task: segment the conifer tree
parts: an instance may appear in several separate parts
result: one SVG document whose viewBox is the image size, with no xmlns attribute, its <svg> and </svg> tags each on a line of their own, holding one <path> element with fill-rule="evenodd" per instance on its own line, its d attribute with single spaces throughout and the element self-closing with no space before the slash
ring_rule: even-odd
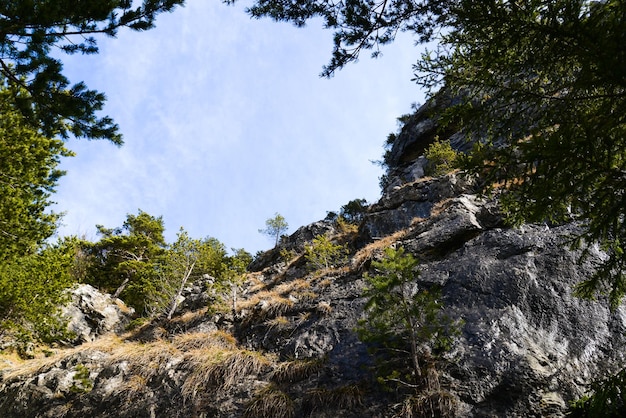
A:
<svg viewBox="0 0 626 418">
<path fill-rule="evenodd" d="M 289 226 L 287 222 L 283 216 L 278 213 L 276 213 L 274 217 L 266 220 L 266 229 L 260 229 L 259 232 L 266 235 L 274 240 L 274 246 L 277 247 L 280 241 L 282 235 L 287 232 Z"/>
<path fill-rule="evenodd" d="M 415 395 L 406 399 L 406 407 L 412 410 L 419 410 L 423 416 L 452 416 L 454 403 L 448 392 L 440 386 L 437 370 L 438 355 L 450 348 L 453 338 L 458 332 L 459 323 L 452 320 L 443 313 L 443 306 L 439 290 L 435 286 L 427 287 L 419 285 L 417 280 L 419 276 L 418 262 L 411 254 L 405 253 L 404 249 L 386 248 L 383 260 L 371 262 L 375 275 L 365 275 L 367 286 L 363 295 L 366 299 L 365 316 L 359 323 L 357 331 L 361 339 L 369 344 L 370 350 L 377 359 L 377 372 L 379 381 L 386 386 L 396 387 L 401 391 L 407 390 Z"/>
<path fill-rule="evenodd" d="M 113 294 L 114 297 L 120 297 L 129 305 L 135 308 L 138 313 L 143 314 L 146 308 L 147 296 L 152 291 L 157 280 L 157 271 L 156 266 L 165 254 L 166 244 L 163 234 L 164 228 L 162 217 L 155 217 L 140 210 L 137 215 L 128 214 L 125 222 L 121 227 L 113 228 L 106 228 L 101 225 L 97 226 L 101 239 L 97 242 L 88 244 L 85 250 L 92 259 L 87 281 L 102 290 Z"/>
<path fill-rule="evenodd" d="M 579 294 L 588 298 L 607 291 L 612 307 L 616 307 L 626 293 L 626 141 L 626 35 L 626 3 L 622 0 L 535 0 L 521 1 L 433 0 L 328 2 L 324 0 L 293 1 L 287 0 L 257 0 L 248 12 L 254 17 L 268 17 L 302 26 L 310 19 L 322 17 L 325 27 L 335 31 L 332 57 L 322 74 L 328 77 L 367 50 L 378 56 L 382 45 L 392 42 L 399 31 L 412 32 L 419 42 L 436 41 L 435 49 L 416 58 L 415 81 L 433 95 L 440 91 L 453 98 L 455 105 L 438 116 L 443 128 L 461 130 L 468 139 L 478 144 L 465 166 L 482 175 L 486 186 L 504 184 L 504 207 L 512 222 L 560 222 L 579 220 L 584 227 L 577 242 L 599 242 L 609 257 L 598 269 L 598 274 L 578 287 Z"/>
<path fill-rule="evenodd" d="M 0 262 L 0 340 L 7 336 L 18 344 L 17 349 L 21 352 L 25 344 L 34 341 L 51 342 L 66 339 L 69 335 L 66 326 L 66 321 L 61 316 L 61 305 L 69 300 L 67 290 L 77 282 L 71 273 L 75 263 L 79 242 L 74 238 L 67 238 L 56 243 L 43 245 L 34 253 L 24 255 Z"/>
<path fill-rule="evenodd" d="M 35 253 L 40 245 L 55 232 L 59 216 L 48 210 L 51 203 L 50 196 L 55 191 L 59 178 L 65 173 L 57 168 L 61 158 L 72 155 L 61 140 L 49 138 L 39 133 L 27 123 L 21 113 L 15 110 L 11 103 L 10 91 L 0 88 L 0 262 L 7 262 L 9 259 Z"/>
<path fill-rule="evenodd" d="M 47 137 L 59 136 L 65 138 L 72 136 L 93 139 L 107 139 L 117 144 L 123 143 L 118 127 L 110 117 L 97 115 L 104 105 L 105 97 L 103 93 L 91 90 L 82 82 L 72 85 L 62 71 L 62 62 L 53 51 L 57 50 L 67 54 L 98 54 L 96 35 L 115 36 L 120 28 L 142 31 L 152 28 L 157 14 L 172 11 L 176 6 L 184 4 L 184 0 L 144 0 L 140 3 L 127 0 L 95 0 L 85 1 L 65 0 L 43 1 L 16 0 L 0 2 L 0 73 L 2 77 L 2 86 L 11 92 L 11 100 L 14 109 L 20 111 L 29 124 Z"/>
</svg>

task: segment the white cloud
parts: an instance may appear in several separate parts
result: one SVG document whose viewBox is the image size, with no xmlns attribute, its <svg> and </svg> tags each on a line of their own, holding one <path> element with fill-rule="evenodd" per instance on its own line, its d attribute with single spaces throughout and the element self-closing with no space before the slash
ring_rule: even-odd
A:
<svg viewBox="0 0 626 418">
<path fill-rule="evenodd" d="M 121 32 L 118 39 L 103 40 L 99 56 L 68 58 L 66 68 L 73 81 L 85 80 L 89 87 L 105 92 L 109 98 L 105 111 L 120 124 L 126 143 L 121 149 L 106 143 L 72 141 L 69 145 L 79 155 L 63 164 L 69 174 L 60 181 L 57 210 L 67 211 L 63 233 L 88 233 L 97 222 L 110 227 L 121 225 L 127 213 L 135 213 L 138 208 L 164 217 L 170 240 L 182 225 L 194 236 L 215 236 L 228 246 L 245 248 L 252 252 L 272 245 L 256 231 L 277 211 L 285 216 L 293 229 L 321 218 L 352 199 L 364 197 L 373 200 L 377 199 L 380 170 L 369 162 L 380 157 L 386 134 L 396 129 L 395 118 L 409 110 L 411 102 L 420 100 L 418 88 L 410 82 L 412 63 L 418 52 L 406 37 L 383 51 L 385 55 L 376 61 L 363 57 L 358 64 L 349 66 L 330 80 L 317 77 L 330 55 L 332 33 L 314 27 L 299 29 L 265 20 L 252 20 L 239 8 L 208 2 L 190 2 L 186 7 L 158 19 L 157 28 L 145 33 Z"/>
</svg>

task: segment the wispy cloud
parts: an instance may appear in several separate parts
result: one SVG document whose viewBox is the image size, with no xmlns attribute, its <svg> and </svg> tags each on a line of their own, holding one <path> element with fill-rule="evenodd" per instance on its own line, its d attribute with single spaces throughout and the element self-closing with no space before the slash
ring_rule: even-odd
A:
<svg viewBox="0 0 626 418">
<path fill-rule="evenodd" d="M 145 33 L 122 32 L 118 39 L 104 40 L 99 56 L 70 58 L 65 66 L 73 81 L 85 80 L 89 87 L 104 91 L 108 97 L 106 111 L 120 124 L 126 143 L 121 149 L 105 143 L 70 142 L 79 155 L 63 164 L 69 174 L 60 181 L 57 210 L 67 211 L 63 234 L 84 233 L 93 235 L 93 225 L 119 226 L 127 213 L 135 213 L 140 208 L 154 215 L 163 215 L 170 240 L 181 225 L 194 236 L 214 236 L 230 247 L 244 247 L 252 252 L 272 245 L 256 231 L 277 211 L 285 216 L 293 228 L 314 221 L 354 198 L 377 199 L 380 169 L 369 162 L 380 157 L 386 134 L 396 129 L 395 118 L 409 110 L 411 102 L 421 100 L 418 88 L 410 82 L 411 66 L 418 52 L 407 37 L 384 51 L 385 55 L 376 61 L 365 58 L 328 80 L 317 77 L 330 55 L 331 34 L 315 27 L 299 29 L 283 24 L 249 19 L 240 9 L 209 2 L 191 1 L 185 8 L 160 18 L 155 29 Z"/>
</svg>

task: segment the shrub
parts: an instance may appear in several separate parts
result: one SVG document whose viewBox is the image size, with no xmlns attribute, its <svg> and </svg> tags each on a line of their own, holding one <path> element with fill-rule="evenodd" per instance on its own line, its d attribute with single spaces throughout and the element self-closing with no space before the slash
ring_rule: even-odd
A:
<svg viewBox="0 0 626 418">
<path fill-rule="evenodd" d="M 447 173 L 456 168 L 458 153 L 457 151 L 453 149 L 449 141 L 440 141 L 437 137 L 435 142 L 431 143 L 425 153 L 425 157 L 428 159 L 429 163 L 426 168 L 426 174 L 434 176 L 439 176 Z"/>
<path fill-rule="evenodd" d="M 319 235 L 313 239 L 313 244 L 305 247 L 305 257 L 309 266 L 315 269 L 329 268 L 337 264 L 343 264 L 346 260 L 347 250 L 344 245 L 335 244 L 325 235 Z"/>
<path fill-rule="evenodd" d="M 451 321 L 442 311 L 443 307 L 438 289 L 419 286 L 416 280 L 419 275 L 418 262 L 411 254 L 405 254 L 402 248 L 398 249 L 386 248 L 384 260 L 371 262 L 377 274 L 365 276 L 368 286 L 363 294 L 367 299 L 365 310 L 365 319 L 360 321 L 357 329 L 360 339 L 371 344 L 371 352 L 377 356 L 379 381 L 384 384 L 399 384 L 405 387 L 416 388 L 426 387 L 430 389 L 438 387 L 438 378 L 434 368 L 437 353 L 449 349 L 454 335 L 458 332 L 459 323 Z"/>
</svg>

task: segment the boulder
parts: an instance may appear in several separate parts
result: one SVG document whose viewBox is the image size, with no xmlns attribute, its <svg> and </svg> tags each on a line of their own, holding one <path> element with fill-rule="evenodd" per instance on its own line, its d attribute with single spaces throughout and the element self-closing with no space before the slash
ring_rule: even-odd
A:
<svg viewBox="0 0 626 418">
<path fill-rule="evenodd" d="M 119 299 L 112 298 L 111 295 L 102 293 L 90 285 L 83 284 L 71 290 L 71 300 L 69 304 L 62 309 L 62 313 L 69 321 L 68 328 L 77 336 L 73 344 L 79 344 L 95 340 L 98 337 L 108 333 L 121 331 L 128 323 L 134 313 L 134 309 L 127 306 Z"/>
</svg>

